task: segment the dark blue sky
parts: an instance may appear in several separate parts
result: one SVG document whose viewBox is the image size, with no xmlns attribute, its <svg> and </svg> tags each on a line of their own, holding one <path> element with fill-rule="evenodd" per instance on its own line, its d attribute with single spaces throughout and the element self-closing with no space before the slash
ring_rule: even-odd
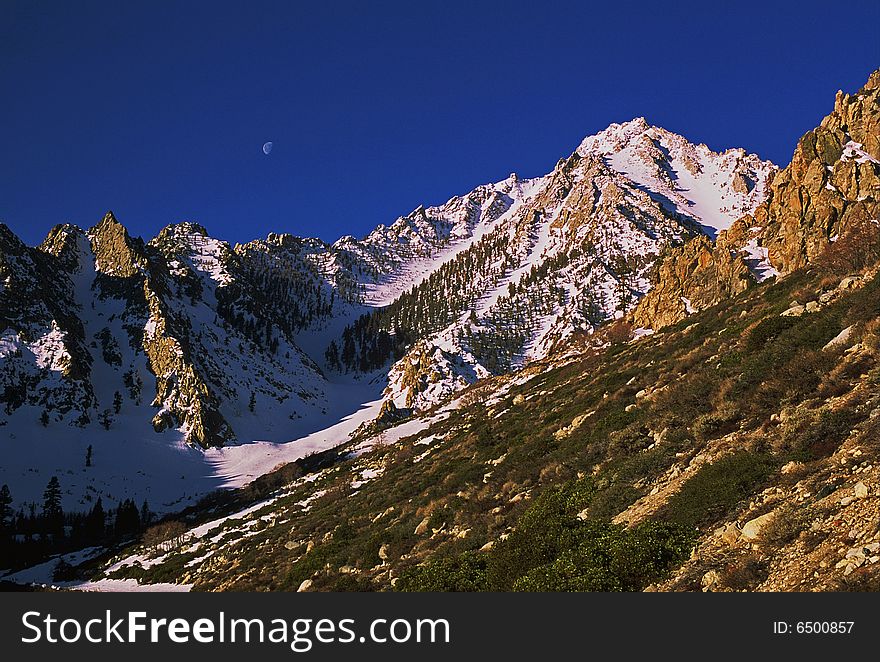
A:
<svg viewBox="0 0 880 662">
<path fill-rule="evenodd" d="M 361 235 L 422 203 L 434 204 L 515 171 L 524 176 L 544 174 L 584 136 L 638 115 L 718 150 L 739 145 L 785 165 L 798 138 L 830 111 L 836 89 L 855 91 L 880 64 L 880 4 L 876 0 L 838 4 L 831 2 L 540 2 L 345 3 L 263 2 L 42 2 L 2 0 L 0 14 L 0 218 L 29 243 L 39 242 L 52 224 L 68 221 L 88 228 L 109 208 L 135 233 L 149 238 L 170 221 L 197 220 L 215 235 L 234 242 L 283 231 L 333 240 L 346 233 Z M 260 145 L 274 140 L 274 151 L 265 157 Z"/>
</svg>

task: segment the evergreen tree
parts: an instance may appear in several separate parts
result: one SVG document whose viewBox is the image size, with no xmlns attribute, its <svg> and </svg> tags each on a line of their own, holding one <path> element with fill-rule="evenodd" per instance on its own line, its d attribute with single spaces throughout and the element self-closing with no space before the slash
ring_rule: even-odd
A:
<svg viewBox="0 0 880 662">
<path fill-rule="evenodd" d="M 131 535 L 138 532 L 141 524 L 139 511 L 133 500 L 127 499 L 121 503 L 117 509 L 114 526 L 116 534 L 122 536 Z"/>
<path fill-rule="evenodd" d="M 53 571 L 53 581 L 71 581 L 76 579 L 77 577 L 76 569 L 62 557 L 58 561 Z"/>
<path fill-rule="evenodd" d="M 340 369 L 339 350 L 335 341 L 331 341 L 325 353 L 325 358 L 328 365 L 338 370 Z"/>
<path fill-rule="evenodd" d="M 256 403 L 255 393 L 252 391 L 250 395 L 250 397 L 248 407 L 249 411 L 253 413 L 255 411 Z"/>
<path fill-rule="evenodd" d="M 57 537 L 63 537 L 64 529 L 64 516 L 61 504 L 61 489 L 59 481 L 57 477 L 53 476 L 48 483 L 43 495 L 43 506 L 42 515 L 44 531 Z"/>
<path fill-rule="evenodd" d="M 115 413 L 118 414 L 120 413 L 123 402 L 122 394 L 118 391 L 114 392 L 113 408 Z"/>
<path fill-rule="evenodd" d="M 105 530 L 106 517 L 101 498 L 99 497 L 95 505 L 86 517 L 85 528 L 85 532 L 87 537 L 92 540 L 100 540 L 104 538 Z"/>
<path fill-rule="evenodd" d="M 23 521 L 22 526 L 18 527 L 19 530 L 24 530 L 27 540 L 31 540 L 34 534 L 36 534 L 39 527 L 39 524 L 36 513 L 36 502 L 32 502 L 28 504 L 28 516 L 22 516 Z"/>
<path fill-rule="evenodd" d="M 141 509 L 140 518 L 142 527 L 145 527 L 151 524 L 154 516 L 152 512 L 149 507 L 147 500 L 144 500 Z"/>
<path fill-rule="evenodd" d="M 612 270 L 616 277 L 615 293 L 617 298 L 616 309 L 620 311 L 624 311 L 628 309 L 633 299 L 632 289 L 635 284 L 636 272 L 629 260 L 625 256 L 619 255 L 614 255 L 609 262 Z"/>
<path fill-rule="evenodd" d="M 90 444 L 87 448 L 85 462 L 85 466 L 87 467 L 91 467 L 92 465 L 92 445 Z"/>
<path fill-rule="evenodd" d="M 0 532 L 5 534 L 7 530 L 11 529 L 13 517 L 13 511 L 11 507 L 12 503 L 12 497 L 8 485 L 4 484 L 0 489 Z"/>
</svg>

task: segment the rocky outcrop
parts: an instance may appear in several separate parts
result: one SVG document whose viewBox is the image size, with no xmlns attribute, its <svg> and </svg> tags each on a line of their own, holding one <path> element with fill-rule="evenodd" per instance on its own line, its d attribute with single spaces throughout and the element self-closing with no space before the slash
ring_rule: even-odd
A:
<svg viewBox="0 0 880 662">
<path fill-rule="evenodd" d="M 745 261 L 734 249 L 716 247 L 708 237 L 700 236 L 681 246 L 670 249 L 657 268 L 652 288 L 632 313 L 632 324 L 644 328 L 659 329 L 679 321 L 688 315 L 716 304 L 728 297 L 736 295 L 752 286 L 755 282 Z"/>
<path fill-rule="evenodd" d="M 754 215 L 756 223 L 764 228 L 760 242 L 768 248 L 770 261 L 777 270 L 786 274 L 815 260 L 835 237 L 845 233 L 852 224 L 863 220 L 880 218 L 880 69 L 872 74 L 865 86 L 855 96 L 838 91 L 832 113 L 825 118 L 817 128 L 804 135 L 798 143 L 790 165 L 779 173 L 772 183 L 766 202 L 757 209 Z"/>
<path fill-rule="evenodd" d="M 79 269 L 79 255 L 78 246 L 81 240 L 87 240 L 85 235 L 81 229 L 73 225 L 67 224 L 61 224 L 53 227 L 38 248 L 43 254 L 52 256 L 56 265 L 68 272 L 72 273 Z"/>
<path fill-rule="evenodd" d="M 872 219 L 880 219 L 880 76 L 879 69 L 855 96 L 838 91 L 833 112 L 799 141 L 790 165 L 769 179 L 767 199 L 751 214 L 746 214 L 725 231 L 720 232 L 716 242 L 700 237 L 669 251 L 655 270 L 651 289 L 632 314 L 633 323 L 641 327 L 656 329 L 666 326 L 748 288 L 760 272 L 787 274 L 816 260 L 838 237 Z M 735 179 L 732 186 L 747 189 L 748 182 Z"/>
<path fill-rule="evenodd" d="M 70 282 L 63 265 L 71 256 L 61 249 L 58 255 L 25 246 L 5 225 L 0 224 L 0 358 L 0 399 L 8 416 L 25 404 L 68 414 L 79 424 L 88 420 L 88 411 L 95 397 L 88 380 L 91 360 L 84 343 L 83 328 L 71 299 Z M 59 245 L 70 245 L 69 238 L 63 239 L 57 235 Z"/>
<path fill-rule="evenodd" d="M 137 333 L 130 339 L 145 356 L 147 368 L 155 377 L 155 393 L 151 404 L 158 409 L 151 422 L 157 433 L 172 427 L 182 429 L 188 441 L 202 447 L 219 446 L 234 438 L 233 430 L 219 411 L 219 403 L 209 384 L 199 370 L 193 352 L 195 348 L 189 337 L 192 326 L 175 315 L 169 303 L 175 299 L 174 278 L 169 271 L 169 263 L 174 256 L 151 254 L 139 239 L 133 239 L 110 211 L 88 233 L 101 295 L 125 300 L 127 317 L 135 322 Z M 174 234 L 174 225 L 162 231 L 153 243 L 160 245 Z M 192 287 L 184 287 L 185 294 L 195 296 L 199 293 Z M 192 225 L 203 235 L 208 235 L 203 227 Z"/>
<path fill-rule="evenodd" d="M 433 367 L 432 354 L 437 351 L 436 348 L 430 348 L 424 343 L 417 343 L 404 359 L 395 367 L 399 368 L 400 376 L 395 382 L 401 392 L 405 393 L 405 406 L 409 408 L 413 407 L 419 395 L 428 389 L 429 385 L 440 381 L 440 372 Z"/>
<path fill-rule="evenodd" d="M 144 335 L 143 348 L 148 360 L 149 369 L 156 377 L 156 391 L 152 404 L 159 409 L 151 422 L 158 433 L 168 427 L 180 427 L 190 441 L 203 447 L 220 446 L 235 438 L 233 430 L 219 411 L 218 403 L 208 384 L 197 371 L 189 351 L 185 333 L 174 333 L 167 309 L 158 295 L 152 289 L 148 279 L 144 283 L 144 293 L 149 306 L 150 314 L 147 330 Z"/>
<path fill-rule="evenodd" d="M 141 251 L 137 250 L 134 242 L 123 225 L 118 222 L 112 212 L 108 212 L 97 225 L 90 230 L 89 234 L 95 258 L 96 269 L 102 273 L 123 278 L 131 276 L 138 272 L 138 266 L 142 265 L 144 261 Z"/>
</svg>

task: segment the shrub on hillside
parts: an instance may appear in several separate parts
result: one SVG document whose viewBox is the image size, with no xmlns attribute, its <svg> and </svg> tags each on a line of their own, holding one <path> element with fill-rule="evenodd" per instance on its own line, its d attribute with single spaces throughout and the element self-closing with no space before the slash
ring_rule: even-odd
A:
<svg viewBox="0 0 880 662">
<path fill-rule="evenodd" d="M 783 435 L 783 446 L 794 458 L 803 461 L 820 459 L 831 455 L 849 435 L 855 425 L 865 417 L 848 408 L 834 409 L 825 408 L 817 412 L 813 411 L 807 412 L 787 423 Z"/>
<path fill-rule="evenodd" d="M 797 317 L 781 316 L 773 316 L 763 320 L 753 327 L 746 336 L 745 343 L 746 349 L 750 351 L 756 351 L 762 349 L 770 342 L 774 341 L 783 333 L 797 324 L 799 320 Z"/>
<path fill-rule="evenodd" d="M 530 591 L 625 591 L 640 590 L 650 582 L 658 580 L 688 557 L 694 542 L 694 529 L 671 523 L 646 522 L 630 529 L 607 521 L 583 520 L 577 516 L 588 505 L 594 491 L 589 480 L 577 480 L 546 490 L 519 519 L 516 530 L 486 553 L 467 552 L 459 556 L 434 559 L 404 572 L 395 588 L 402 591 L 484 590 L 497 591 L 519 590 Z"/>
<path fill-rule="evenodd" d="M 797 538 L 809 525 L 811 515 L 809 510 L 804 506 L 797 506 L 793 504 L 787 504 L 780 507 L 775 514 L 761 529 L 760 533 L 761 541 L 767 544 L 780 547 L 788 544 Z"/>
<path fill-rule="evenodd" d="M 739 451 L 702 466 L 667 503 L 662 514 L 668 520 L 687 526 L 696 526 L 716 521 L 752 492 L 756 486 L 765 480 L 775 468 L 774 460 L 767 454 L 744 451 Z"/>
<path fill-rule="evenodd" d="M 853 219 L 850 224 L 840 235 L 836 241 L 830 243 L 818 260 L 820 266 L 838 275 L 844 275 L 865 270 L 880 261 L 880 222 L 866 215 L 857 219 Z"/>
<path fill-rule="evenodd" d="M 737 429 L 742 416 L 738 409 L 734 406 L 730 404 L 726 404 L 721 407 L 700 416 L 696 418 L 692 427 L 693 432 L 699 442 L 722 436 Z"/>
<path fill-rule="evenodd" d="M 186 541 L 188 534 L 187 527 L 181 522 L 173 520 L 171 521 L 163 522 L 150 527 L 144 532 L 142 540 L 145 545 L 149 547 L 155 547 L 167 551 L 180 546 Z"/>
<path fill-rule="evenodd" d="M 610 455 L 629 454 L 643 450 L 653 443 L 653 441 L 646 427 L 635 422 L 620 430 L 613 431 L 608 435 L 609 445 L 608 451 Z"/>
<path fill-rule="evenodd" d="M 486 565 L 486 558 L 476 553 L 467 553 L 456 557 L 438 558 L 421 565 L 405 570 L 401 575 L 395 587 L 397 591 L 412 592 L 473 592 L 487 590 Z"/>
</svg>

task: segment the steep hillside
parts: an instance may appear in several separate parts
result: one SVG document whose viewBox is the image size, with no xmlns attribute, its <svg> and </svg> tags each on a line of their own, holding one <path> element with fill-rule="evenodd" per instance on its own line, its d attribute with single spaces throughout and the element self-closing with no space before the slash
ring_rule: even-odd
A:
<svg viewBox="0 0 880 662">
<path fill-rule="evenodd" d="M 180 582 L 205 590 L 385 590 L 395 587 L 407 590 L 636 590 L 847 590 L 880 586 L 876 492 L 880 487 L 876 423 L 880 418 L 877 390 L 880 352 L 880 279 L 875 268 L 856 278 L 825 267 L 760 285 L 651 336 L 636 338 L 623 322 L 571 342 L 564 353 L 510 375 L 485 380 L 427 416 L 357 440 L 336 452 L 337 461 L 327 468 L 304 466 L 307 474 L 245 509 L 194 511 L 191 536 L 160 548 L 136 547 L 106 561 L 82 567 L 85 576 Z M 880 258 L 880 233 L 870 238 L 872 254 Z"/>
</svg>

